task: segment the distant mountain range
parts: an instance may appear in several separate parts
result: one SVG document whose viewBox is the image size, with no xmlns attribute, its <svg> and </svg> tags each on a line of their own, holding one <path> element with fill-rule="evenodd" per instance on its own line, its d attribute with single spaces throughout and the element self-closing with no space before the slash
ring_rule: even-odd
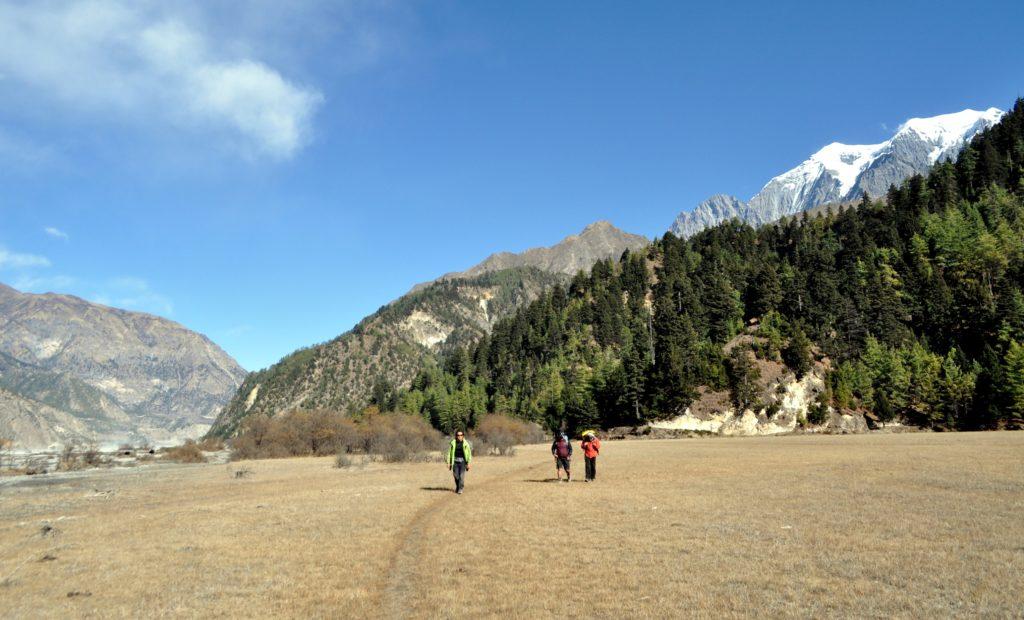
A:
<svg viewBox="0 0 1024 620">
<path fill-rule="evenodd" d="M 203 435 L 247 374 L 238 363 L 207 338 L 164 318 L 102 306 L 68 295 L 22 293 L 0 283 L 0 437 L 14 439 L 20 447 L 41 447 L 68 442 L 109 443 L 123 441 L 173 441 Z"/>
<path fill-rule="evenodd" d="M 722 222 L 735 218 L 755 226 L 765 224 L 821 205 L 843 203 L 858 199 L 865 194 L 875 198 L 884 196 L 890 187 L 915 174 L 925 174 L 937 161 L 954 158 L 971 138 L 998 122 L 1004 113 L 995 107 L 984 111 L 965 110 L 961 112 L 927 118 L 914 118 L 901 125 L 893 137 L 879 144 L 863 145 L 829 144 L 798 166 L 772 179 L 748 202 L 730 195 L 720 194 L 710 197 L 691 211 L 680 213 L 669 230 L 676 235 L 686 238 Z"/>
<path fill-rule="evenodd" d="M 396 386 L 407 386 L 427 358 L 435 358 L 454 347 L 464 345 L 490 332 L 495 323 L 531 301 L 553 285 L 567 282 L 579 269 L 587 270 L 598 260 L 620 256 L 625 250 L 643 247 L 650 242 L 644 237 L 626 233 L 605 222 L 598 222 L 550 247 L 532 249 L 518 254 L 506 253 L 494 254 L 467 271 L 447 274 L 432 282 L 418 285 L 408 294 L 387 305 L 344 334 L 328 342 L 294 352 L 269 368 L 250 375 L 217 420 L 211 433 L 229 437 L 245 417 L 255 414 L 271 415 L 297 408 L 347 410 L 367 405 L 374 383 L 381 378 Z"/>
</svg>

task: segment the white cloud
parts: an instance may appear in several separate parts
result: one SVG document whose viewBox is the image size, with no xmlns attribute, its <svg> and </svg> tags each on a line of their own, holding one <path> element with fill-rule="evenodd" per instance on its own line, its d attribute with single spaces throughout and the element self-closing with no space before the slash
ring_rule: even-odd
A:
<svg viewBox="0 0 1024 620">
<path fill-rule="evenodd" d="M 251 333 L 254 329 L 252 325 L 246 324 L 239 324 L 226 329 L 222 332 L 224 337 L 233 338 L 239 337 Z"/>
<path fill-rule="evenodd" d="M 23 292 L 37 293 L 58 292 L 65 291 L 77 284 L 77 280 L 72 277 L 63 275 L 49 276 L 34 276 L 22 275 L 15 279 L 12 284 L 13 287 Z"/>
<path fill-rule="evenodd" d="M 46 257 L 37 255 L 12 252 L 0 246 L 0 269 L 20 269 L 36 267 L 46 267 L 50 265 L 50 261 Z"/>
<path fill-rule="evenodd" d="M 65 240 L 65 241 L 69 240 L 69 235 L 65 232 L 55 227 L 45 227 L 44 232 L 48 235 L 55 238 Z"/>
<path fill-rule="evenodd" d="M 246 54 L 228 50 L 228 42 L 206 35 L 193 10 L 186 16 L 169 14 L 169 7 L 181 9 L 188 3 L 129 3 L 118 0 L 69 0 L 39 3 L 0 2 L 0 71 L 9 85 L 16 82 L 33 94 L 79 113 L 92 114 L 117 122 L 126 117 L 140 124 L 160 124 L 230 141 L 247 154 L 287 160 L 309 143 L 312 117 L 324 99 L 317 90 L 296 84 L 265 63 Z"/>
<path fill-rule="evenodd" d="M 173 315 L 174 307 L 170 298 L 154 290 L 146 279 L 135 277 L 121 277 L 109 278 L 101 281 L 84 279 L 66 275 L 56 275 L 42 276 L 27 274 L 20 274 L 10 283 L 14 288 L 27 293 L 53 293 L 77 295 L 93 302 L 113 307 L 168 316 Z"/>
<path fill-rule="evenodd" d="M 160 315 L 169 316 L 173 314 L 173 304 L 169 298 L 154 291 L 145 279 L 134 277 L 120 277 L 110 279 L 103 285 L 100 292 L 90 297 L 97 303 L 120 308 L 148 312 Z"/>
<path fill-rule="evenodd" d="M 54 161 L 56 157 L 52 148 L 37 143 L 0 127 L 0 161 L 8 168 L 12 167 L 23 170 L 36 168 Z"/>
</svg>

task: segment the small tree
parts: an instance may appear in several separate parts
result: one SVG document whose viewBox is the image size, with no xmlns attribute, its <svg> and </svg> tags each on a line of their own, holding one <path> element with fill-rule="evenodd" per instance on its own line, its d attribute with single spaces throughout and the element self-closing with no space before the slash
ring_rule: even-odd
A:
<svg viewBox="0 0 1024 620">
<path fill-rule="evenodd" d="M 397 408 L 397 392 L 392 383 L 383 376 L 378 376 L 373 385 L 370 400 L 372 405 L 376 405 L 382 411 L 388 412 L 393 411 Z"/>
<path fill-rule="evenodd" d="M 811 343 L 803 330 L 798 326 L 794 328 L 789 341 L 782 352 L 784 361 L 794 372 L 799 380 L 811 370 Z"/>
<path fill-rule="evenodd" d="M 731 352 L 727 363 L 730 391 L 733 401 L 739 411 L 743 411 L 750 408 L 755 404 L 758 394 L 758 385 L 760 378 L 760 372 L 754 363 L 753 356 L 748 348 L 736 346 Z"/>
<path fill-rule="evenodd" d="M 1018 426 L 1024 424 L 1024 345 L 1012 340 L 1009 346 L 1005 359 L 1005 394 L 1008 408 L 1007 415 L 1008 421 Z"/>
<path fill-rule="evenodd" d="M 817 397 L 814 402 L 808 407 L 807 418 L 808 423 L 814 425 L 820 425 L 825 423 L 828 419 L 828 399 L 825 393 L 821 392 Z"/>
</svg>

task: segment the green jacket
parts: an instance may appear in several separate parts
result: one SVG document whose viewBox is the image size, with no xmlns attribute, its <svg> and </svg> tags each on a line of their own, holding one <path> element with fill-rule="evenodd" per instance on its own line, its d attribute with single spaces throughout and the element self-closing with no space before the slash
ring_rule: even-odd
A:
<svg viewBox="0 0 1024 620">
<path fill-rule="evenodd" d="M 446 463 L 450 466 L 454 463 L 456 447 L 456 440 L 452 438 L 446 457 Z M 464 439 L 464 449 L 465 461 L 468 465 L 472 459 L 472 447 L 469 440 Z"/>
</svg>

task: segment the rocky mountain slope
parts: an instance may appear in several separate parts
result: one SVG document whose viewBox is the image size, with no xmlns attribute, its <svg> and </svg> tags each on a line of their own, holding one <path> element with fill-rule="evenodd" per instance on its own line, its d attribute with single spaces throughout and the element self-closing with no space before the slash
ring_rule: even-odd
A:
<svg viewBox="0 0 1024 620">
<path fill-rule="evenodd" d="M 999 121 L 1004 113 L 994 107 L 984 111 L 965 110 L 961 112 L 928 118 L 912 118 L 900 127 L 893 137 L 883 143 L 871 145 L 851 145 L 833 143 L 821 149 L 797 167 L 772 179 L 749 201 L 721 194 L 710 197 L 690 212 L 682 212 L 669 229 L 678 236 L 687 238 L 718 223 L 736 218 L 753 225 L 760 225 L 822 205 L 853 201 L 865 194 L 875 198 L 884 196 L 889 187 L 915 174 L 925 174 L 936 162 L 954 158 L 975 135 Z"/>
<path fill-rule="evenodd" d="M 587 271 L 597 260 L 617 256 L 627 249 L 635 249 L 646 246 L 649 242 L 647 238 L 620 230 L 607 221 L 599 221 L 587 226 L 579 235 L 570 235 L 554 246 L 533 248 L 520 253 L 502 252 L 493 254 L 478 264 L 464 271 L 448 273 L 433 281 L 471 278 L 487 273 L 518 267 L 534 267 L 546 272 L 573 275 L 582 270 Z M 430 282 L 416 285 L 413 290 L 418 290 L 430 284 Z"/>
<path fill-rule="evenodd" d="M 465 344 L 489 332 L 494 322 L 535 298 L 549 286 L 567 279 L 565 275 L 548 273 L 532 267 L 521 267 L 490 273 L 468 279 L 441 280 L 410 293 L 363 320 L 352 330 L 328 342 L 294 352 L 269 368 L 250 374 L 215 422 L 211 434 L 229 437 L 246 417 L 256 414 L 274 415 L 294 409 L 327 409 L 352 411 L 368 403 L 374 383 L 382 379 L 394 385 L 406 385 L 426 360 L 459 343 Z"/>
<path fill-rule="evenodd" d="M 107 307 L 67 295 L 22 293 L 0 284 L 0 436 L 10 437 L 26 448 L 70 441 L 108 442 L 127 441 L 162 441 L 203 434 L 247 374 L 232 358 L 205 337 L 171 321 L 150 315 Z"/>
<path fill-rule="evenodd" d="M 396 386 L 406 386 L 426 359 L 472 341 L 489 332 L 495 322 L 539 296 L 541 292 L 601 259 L 619 256 L 624 250 L 647 245 L 647 238 L 622 232 L 607 222 L 598 222 L 550 247 L 532 249 L 520 254 L 498 253 L 466 271 L 446 274 L 434 282 L 418 285 L 409 293 L 361 321 L 354 329 L 326 343 L 297 351 L 269 368 L 250 375 L 220 415 L 211 432 L 225 437 L 233 433 L 244 418 L 255 413 L 272 415 L 295 408 L 353 410 L 367 404 L 375 381 L 382 378 Z"/>
</svg>

